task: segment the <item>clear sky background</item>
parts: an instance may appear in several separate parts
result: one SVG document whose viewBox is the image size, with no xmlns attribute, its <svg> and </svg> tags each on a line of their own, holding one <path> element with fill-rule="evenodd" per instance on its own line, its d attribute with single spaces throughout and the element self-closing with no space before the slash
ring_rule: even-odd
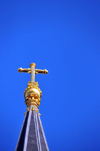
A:
<svg viewBox="0 0 100 151">
<path fill-rule="evenodd" d="M 24 103 L 24 98 L 23 94 L 28 82 L 31 78 L 29 74 L 25 73 L 18 73 L 17 70 L 19 67 L 28 68 L 31 62 L 36 63 L 38 69 L 46 69 L 50 72 L 46 75 L 36 75 L 36 81 L 38 81 L 43 94 L 40 107 L 41 118 L 46 137 L 50 151 L 100 151 L 100 1 L 98 0 L 46 0 L 1 0 L 0 5 L 0 80 L 0 151 L 14 151 L 23 121 L 26 110 L 26 107 Z"/>
</svg>

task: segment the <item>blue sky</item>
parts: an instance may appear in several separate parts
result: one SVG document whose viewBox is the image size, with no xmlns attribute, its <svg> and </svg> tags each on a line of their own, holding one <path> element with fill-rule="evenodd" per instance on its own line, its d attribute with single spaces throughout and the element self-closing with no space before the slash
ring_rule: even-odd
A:
<svg viewBox="0 0 100 151">
<path fill-rule="evenodd" d="M 31 78 L 29 74 L 23 73 L 21 74 L 17 72 L 18 67 L 28 68 L 31 62 L 36 63 L 38 69 L 46 69 L 50 72 L 46 75 L 36 75 L 36 81 L 38 81 L 43 94 L 40 107 L 41 118 L 50 151 L 100 151 L 100 1 L 98 0 L 70 0 L 72 1 L 64 0 L 54 0 L 48 1 L 44 0 L 40 1 L 33 0 L 16 0 L 6 0 L 0 2 L 0 72 L 1 70 L 0 78 L 1 92 L 0 115 L 0 151 L 13 151 L 15 148 L 26 110 L 26 107 L 24 103 L 24 98 L 23 94 L 28 82 Z"/>
</svg>

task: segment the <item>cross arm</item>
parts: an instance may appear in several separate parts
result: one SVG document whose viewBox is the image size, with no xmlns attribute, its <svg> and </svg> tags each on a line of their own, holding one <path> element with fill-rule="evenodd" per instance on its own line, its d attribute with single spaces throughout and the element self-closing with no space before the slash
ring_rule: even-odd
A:
<svg viewBox="0 0 100 151">
<path fill-rule="evenodd" d="M 31 69 L 30 68 L 26 69 L 24 69 L 20 67 L 19 69 L 18 67 L 18 72 L 22 73 L 23 72 L 31 73 Z"/>
<path fill-rule="evenodd" d="M 18 67 L 18 72 L 23 73 L 21 72 L 31 73 L 32 69 L 28 68 L 29 69 L 24 69 L 20 67 L 19 69 Z M 48 73 L 48 70 L 44 69 L 44 70 L 39 69 L 35 69 L 35 74 L 41 73 L 46 74 Z"/>
<path fill-rule="evenodd" d="M 41 73 L 46 74 L 48 73 L 48 70 L 44 69 L 44 70 L 39 69 L 35 69 L 35 74 Z"/>
</svg>

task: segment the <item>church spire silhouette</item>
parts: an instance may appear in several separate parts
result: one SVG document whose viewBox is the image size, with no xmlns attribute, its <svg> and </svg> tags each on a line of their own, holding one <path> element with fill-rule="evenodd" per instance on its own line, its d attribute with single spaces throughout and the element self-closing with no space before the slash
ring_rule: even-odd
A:
<svg viewBox="0 0 100 151">
<path fill-rule="evenodd" d="M 35 74 L 41 73 L 46 74 L 49 72 L 45 69 L 43 70 L 39 69 L 35 69 L 36 65 L 35 63 L 31 63 L 30 66 L 30 68 L 26 69 L 22 69 L 21 66 L 18 70 L 18 72 L 26 72 L 31 74 L 31 81 L 29 81 L 27 87 L 24 92 L 25 102 L 25 103 L 27 106 L 27 111 L 26 111 L 24 120 L 20 133 L 16 147 L 15 151 L 49 151 L 47 143 L 44 132 L 41 121 L 40 116 L 39 110 L 40 102 L 42 94 L 41 90 L 39 88 L 38 82 L 35 82 Z"/>
</svg>

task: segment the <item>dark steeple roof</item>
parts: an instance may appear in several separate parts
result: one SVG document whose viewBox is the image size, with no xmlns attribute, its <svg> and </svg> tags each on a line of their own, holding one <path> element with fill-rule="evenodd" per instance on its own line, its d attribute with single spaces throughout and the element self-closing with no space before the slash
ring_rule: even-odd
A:
<svg viewBox="0 0 100 151">
<path fill-rule="evenodd" d="M 19 138 L 17 144 L 15 151 L 49 151 L 46 140 L 43 129 L 39 114 L 34 110 L 35 111 L 30 110 L 26 113 L 25 117 L 22 127 Z"/>
</svg>

